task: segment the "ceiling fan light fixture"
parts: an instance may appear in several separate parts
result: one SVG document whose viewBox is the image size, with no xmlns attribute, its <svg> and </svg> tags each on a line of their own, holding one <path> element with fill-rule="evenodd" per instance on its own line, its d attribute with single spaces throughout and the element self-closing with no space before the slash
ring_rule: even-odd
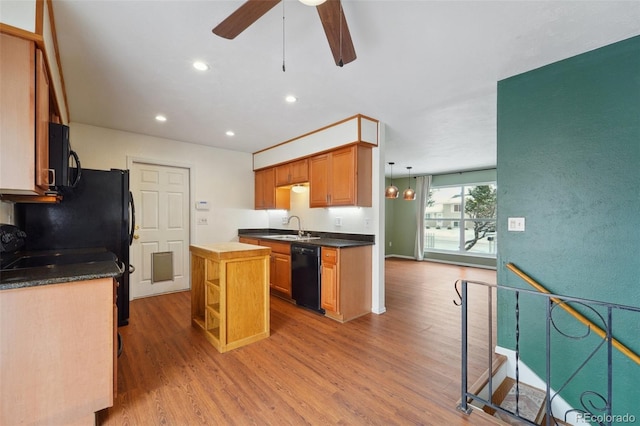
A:
<svg viewBox="0 0 640 426">
<path fill-rule="evenodd" d="M 305 5 L 310 6 L 317 6 L 325 2 L 327 0 L 298 0 Z"/>
</svg>

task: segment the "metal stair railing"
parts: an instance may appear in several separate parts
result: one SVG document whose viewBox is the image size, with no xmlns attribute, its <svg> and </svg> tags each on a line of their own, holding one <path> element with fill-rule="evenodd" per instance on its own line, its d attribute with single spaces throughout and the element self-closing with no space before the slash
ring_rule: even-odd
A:
<svg viewBox="0 0 640 426">
<path fill-rule="evenodd" d="M 461 308 L 462 325 L 461 384 L 461 397 L 458 409 L 468 414 L 473 410 L 470 401 L 476 401 L 525 424 L 537 424 L 521 416 L 518 410 L 519 384 L 520 334 L 520 296 L 532 297 L 545 302 L 545 343 L 546 421 L 547 425 L 557 424 L 556 418 L 564 418 L 565 422 L 570 414 L 576 415 L 583 419 L 601 419 L 597 424 L 612 425 L 612 408 L 613 394 L 612 383 L 613 358 L 612 353 L 614 347 L 636 362 L 637 355 L 613 337 L 612 315 L 614 311 L 626 311 L 640 314 L 640 308 L 550 293 L 540 285 L 539 291 L 509 287 L 477 281 L 460 280 L 455 282 L 455 289 L 459 300 L 453 302 Z M 494 359 L 493 340 L 493 299 L 499 291 L 507 298 L 510 293 L 514 296 L 516 376 L 516 408 L 514 412 L 508 411 L 493 402 L 493 384 L 490 378 L 488 385 L 488 399 L 470 391 L 468 382 L 469 364 L 469 312 L 469 288 L 487 288 L 488 335 L 489 347 L 487 357 L 489 372 Z M 556 391 L 551 389 L 552 354 L 551 350 L 552 334 L 555 330 L 559 336 L 574 340 L 584 339 L 591 335 L 591 331 L 603 338 Z M 606 392 L 602 393 L 594 390 L 586 390 L 581 393 L 580 398 L 582 408 L 571 409 L 564 413 L 552 413 L 552 402 L 594 358 L 601 350 L 606 352 Z M 558 327 L 559 319 L 554 316 L 556 307 L 561 307 L 579 320 L 588 330 L 581 336 L 570 335 Z M 591 312 L 604 326 L 599 327 L 568 304 L 573 304 Z M 532 280 L 512 264 L 508 268 L 514 272 L 519 271 L 518 276 Z M 596 307 L 607 312 L 603 315 L 597 311 Z"/>
</svg>

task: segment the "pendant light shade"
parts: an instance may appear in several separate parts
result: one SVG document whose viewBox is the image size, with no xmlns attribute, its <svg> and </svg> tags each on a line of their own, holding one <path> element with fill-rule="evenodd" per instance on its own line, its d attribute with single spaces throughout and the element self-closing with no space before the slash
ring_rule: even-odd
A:
<svg viewBox="0 0 640 426">
<path fill-rule="evenodd" d="M 308 6 L 317 6 L 325 2 L 327 0 L 298 0 L 302 3 Z"/>
<path fill-rule="evenodd" d="M 403 195 L 404 200 L 411 201 L 415 200 L 416 198 L 416 194 L 414 189 L 412 189 L 410 184 L 411 182 L 411 171 L 412 167 L 408 166 L 407 168 L 409 172 L 409 186 L 408 188 L 404 190 Z"/>
<path fill-rule="evenodd" d="M 385 192 L 385 197 L 388 198 L 393 199 L 398 198 L 399 192 L 398 188 L 397 187 L 393 185 L 393 168 L 394 162 L 389 162 L 388 164 L 390 165 L 391 171 L 391 176 L 390 185 L 386 187 Z"/>
</svg>

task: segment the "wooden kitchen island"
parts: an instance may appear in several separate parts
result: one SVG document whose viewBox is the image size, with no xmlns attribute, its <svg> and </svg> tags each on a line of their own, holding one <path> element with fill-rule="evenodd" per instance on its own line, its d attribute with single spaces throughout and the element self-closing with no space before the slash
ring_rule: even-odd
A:
<svg viewBox="0 0 640 426">
<path fill-rule="evenodd" d="M 268 337 L 270 333 L 269 308 L 269 270 L 270 248 L 233 242 L 209 244 L 190 245 L 191 261 L 191 287 L 192 325 L 203 329 L 207 340 L 221 353 L 249 344 Z"/>
</svg>

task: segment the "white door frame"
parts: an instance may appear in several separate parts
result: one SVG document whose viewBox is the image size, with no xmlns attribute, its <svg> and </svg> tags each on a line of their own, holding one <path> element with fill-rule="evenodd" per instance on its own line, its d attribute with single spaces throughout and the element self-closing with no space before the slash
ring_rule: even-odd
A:
<svg viewBox="0 0 640 426">
<path fill-rule="evenodd" d="M 126 156 L 127 162 L 127 167 L 130 171 L 135 163 L 140 163 L 160 166 L 175 167 L 189 170 L 189 239 L 189 245 L 194 240 L 195 220 L 195 212 L 191 207 L 195 198 L 194 182 L 195 170 L 195 165 L 190 163 L 186 163 L 156 159 L 147 157 L 131 156 Z M 191 287 L 191 270 L 190 263 L 188 263 L 188 271 L 189 287 Z M 133 293 L 130 290 L 130 301 Z M 130 245 L 130 259 L 132 254 Z"/>
</svg>

